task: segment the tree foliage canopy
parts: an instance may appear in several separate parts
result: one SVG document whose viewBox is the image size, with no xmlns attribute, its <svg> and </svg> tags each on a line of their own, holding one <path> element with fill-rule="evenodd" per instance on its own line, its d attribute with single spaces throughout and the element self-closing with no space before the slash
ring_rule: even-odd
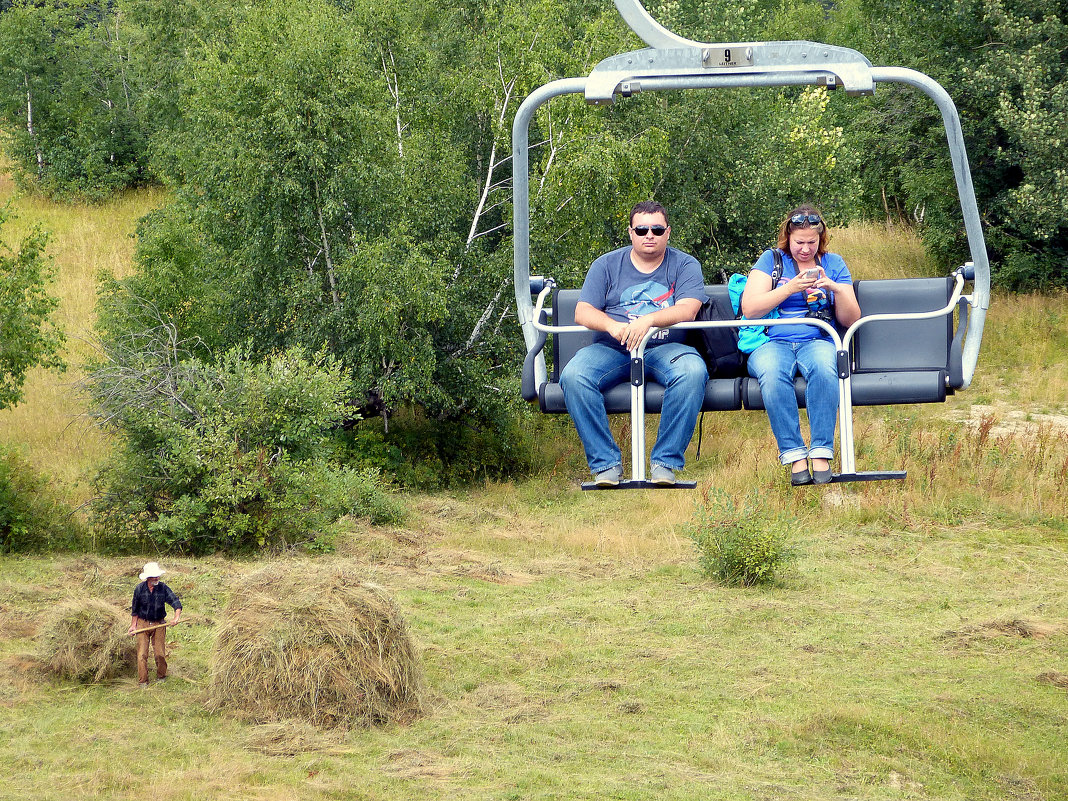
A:
<svg viewBox="0 0 1068 801">
<path fill-rule="evenodd" d="M 185 220 L 210 233 L 207 244 L 225 248 L 208 260 L 272 253 L 257 277 L 262 284 L 279 276 L 271 261 L 308 272 L 303 301 L 281 300 L 275 314 L 301 315 L 322 280 L 331 299 L 374 285 L 393 298 L 377 268 L 387 263 L 399 286 L 446 285 L 411 312 L 407 333 L 456 320 L 456 303 L 479 306 L 448 352 L 492 355 L 506 291 L 509 132 L 516 106 L 533 88 L 553 78 L 586 74 L 600 58 L 640 45 L 610 5 L 582 0 L 386 4 L 373 0 L 299 0 L 295 3 L 173 0 L 12 0 L 0 12 L 0 113 L 9 134 L 8 150 L 22 177 L 57 193 L 96 197 L 149 179 L 187 189 Z M 949 262 L 966 256 L 938 112 L 911 89 L 882 86 L 871 100 L 802 98 L 797 92 L 676 93 L 656 99 L 637 97 L 610 109 L 589 109 L 573 98 L 556 101 L 538 114 L 539 159 L 535 160 L 534 254 L 570 279 L 594 253 L 620 241 L 620 222 L 629 202 L 656 192 L 676 213 L 678 241 L 718 267 L 746 262 L 763 243 L 769 221 L 800 196 L 824 202 L 839 221 L 890 214 L 920 224 L 933 249 Z M 1066 218 L 1066 10 L 1063 0 L 858 0 L 728 3 L 723 0 L 650 0 L 649 12 L 670 30 L 704 42 L 811 38 L 858 49 L 875 63 L 913 67 L 944 83 L 961 110 L 982 213 L 988 226 L 996 280 L 1011 287 L 1068 285 Z M 397 365 L 425 359 L 433 334 L 398 354 L 374 352 L 374 363 L 394 364 L 377 390 L 386 398 L 433 392 L 433 370 L 407 371 Z M 335 332 L 340 322 L 327 313 L 320 328 Z M 367 282 L 347 260 L 375 275 Z"/>
</svg>

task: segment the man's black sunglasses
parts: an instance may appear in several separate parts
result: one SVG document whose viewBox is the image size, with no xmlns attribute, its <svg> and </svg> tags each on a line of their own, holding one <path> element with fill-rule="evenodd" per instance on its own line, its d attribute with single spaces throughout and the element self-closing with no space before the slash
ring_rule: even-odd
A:
<svg viewBox="0 0 1068 801">
<path fill-rule="evenodd" d="M 817 214 L 797 214 L 790 217 L 789 222 L 793 225 L 801 226 L 807 224 L 811 226 L 815 226 L 820 224 L 823 222 L 821 217 Z"/>
<path fill-rule="evenodd" d="M 663 235 L 667 232 L 667 227 L 658 225 L 652 226 L 646 226 L 634 226 L 632 229 L 638 236 L 643 237 L 647 235 L 651 230 L 654 235 L 658 237 Z"/>
</svg>

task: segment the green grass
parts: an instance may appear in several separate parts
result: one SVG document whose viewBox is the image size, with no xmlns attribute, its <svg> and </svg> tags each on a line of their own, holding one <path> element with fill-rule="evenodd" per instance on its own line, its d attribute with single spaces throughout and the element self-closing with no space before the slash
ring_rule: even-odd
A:
<svg viewBox="0 0 1068 801">
<path fill-rule="evenodd" d="M 423 537 L 373 565 L 354 560 L 351 566 L 395 593 L 418 645 L 432 695 L 429 714 L 408 727 L 347 733 L 336 753 L 306 753 L 293 758 L 268 757 L 244 746 L 255 729 L 203 711 L 214 621 L 221 616 L 230 581 L 253 565 L 220 560 L 170 561 L 171 580 L 197 621 L 173 630 L 175 681 L 140 692 L 132 680 L 90 687 L 40 681 L 32 671 L 3 677 L 4 725 L 0 753 L 14 780 L 0 798 L 133 797 L 143 791 L 124 756 L 143 747 L 151 749 L 155 784 L 166 798 L 764 798 L 891 798 L 1000 799 L 1023 787 L 1027 798 L 1061 798 L 1068 790 L 1062 763 L 1066 692 L 1037 678 L 1068 663 L 1065 547 L 992 541 L 963 529 L 797 533 L 804 557 L 784 584 L 772 590 L 729 589 L 701 578 L 689 557 L 660 561 L 606 553 L 575 557 L 543 541 L 540 556 L 487 557 L 479 551 L 440 548 L 446 532 Z M 40 610 L 74 592 L 120 599 L 134 584 L 135 559 L 0 560 L 0 603 L 5 609 Z M 1015 619 L 1059 627 L 1046 636 L 1027 638 L 994 628 Z M 33 650 L 31 638 L 4 633 L 4 663 Z M 428 517 L 427 528 L 480 527 L 465 514 Z M 411 530 L 393 533 L 397 542 L 419 537 Z M 497 531 L 505 543 L 523 532 Z M 580 507 L 602 503 L 591 496 Z"/>
<path fill-rule="evenodd" d="M 98 274 L 105 271 L 120 277 L 130 272 L 135 241 L 133 235 L 137 220 L 162 203 L 165 195 L 156 189 L 131 192 L 106 205 L 66 205 L 18 193 L 8 176 L 0 173 L 0 204 L 9 203 L 12 216 L 0 232 L 4 242 L 14 249 L 33 224 L 38 224 L 53 235 L 48 251 L 58 275 L 51 292 L 61 300 L 55 320 L 69 337 L 64 357 L 70 368 L 62 376 L 36 369 L 27 376 L 24 402 L 15 408 L 0 410 L 0 440 L 19 442 L 34 465 L 53 476 L 67 489 L 76 504 L 88 498 L 90 477 L 109 447 L 104 437 L 81 415 L 84 405 L 76 390 L 82 364 L 92 352 L 92 331 Z"/>
<path fill-rule="evenodd" d="M 789 540 L 797 555 L 781 581 L 767 588 L 730 588 L 705 578 L 686 528 L 696 517 L 698 492 L 581 493 L 575 483 L 586 472 L 573 434 L 546 445 L 546 471 L 526 481 L 493 483 L 464 492 L 406 496 L 412 514 L 404 529 L 374 528 L 353 520 L 331 556 L 396 596 L 419 651 L 429 690 L 428 714 L 407 726 L 342 733 L 289 756 L 270 755 L 255 745 L 263 730 L 205 709 L 214 632 L 236 579 L 260 567 L 260 560 L 168 559 L 165 555 L 0 557 L 0 799 L 236 799 L 913 799 L 1058 801 L 1068 796 L 1063 737 L 1068 725 L 1068 690 L 1041 677 L 1068 674 L 1068 384 L 1067 297 L 1063 295 L 995 297 L 975 384 L 941 406 L 857 409 L 858 469 L 907 469 L 907 481 L 791 490 L 774 458 L 774 445 L 763 413 L 705 415 L 701 461 L 691 459 L 686 475 L 739 499 L 754 491 L 772 516 L 794 521 Z M 169 570 L 168 583 L 182 594 L 188 623 L 173 629 L 172 681 L 140 691 L 134 678 L 93 686 L 52 682 L 35 666 L 36 636 L 51 606 L 73 596 L 127 603 L 142 563 L 158 557 Z M 20 211 L 53 227 L 59 271 L 84 270 L 80 289 L 63 291 L 67 330 L 89 329 L 92 264 L 118 251 L 116 272 L 127 271 L 132 223 L 161 197 L 143 193 L 112 207 L 59 207 L 18 197 Z M 27 390 L 33 425 L 22 407 L 0 415 L 1 438 L 23 443 L 74 501 L 107 442 L 81 449 L 69 439 L 78 399 L 64 395 L 66 379 L 41 374 Z M 860 275 L 931 273 L 933 269 L 906 232 L 875 227 L 841 232 L 835 242 Z"/>
</svg>

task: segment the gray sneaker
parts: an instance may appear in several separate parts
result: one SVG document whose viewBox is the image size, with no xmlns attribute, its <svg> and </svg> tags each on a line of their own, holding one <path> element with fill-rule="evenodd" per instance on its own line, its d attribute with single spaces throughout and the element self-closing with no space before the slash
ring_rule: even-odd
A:
<svg viewBox="0 0 1068 801">
<path fill-rule="evenodd" d="M 675 476 L 675 471 L 665 466 L 655 464 L 652 465 L 649 479 L 651 483 L 662 485 L 674 485 L 676 481 Z"/>
<path fill-rule="evenodd" d="M 616 465 L 594 474 L 594 484 L 599 487 L 612 487 L 618 485 L 622 477 L 622 465 Z"/>
</svg>

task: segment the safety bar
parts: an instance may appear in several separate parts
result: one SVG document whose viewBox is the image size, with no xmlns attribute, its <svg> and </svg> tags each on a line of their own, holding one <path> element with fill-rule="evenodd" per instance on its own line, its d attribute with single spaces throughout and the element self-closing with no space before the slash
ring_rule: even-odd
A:
<svg viewBox="0 0 1068 801">
<path fill-rule="evenodd" d="M 668 327 L 675 329 L 694 329 L 724 327 L 741 327 L 808 324 L 818 327 L 831 336 L 838 354 L 840 399 L 843 391 L 849 392 L 848 358 L 843 359 L 842 341 L 834 327 L 825 321 L 815 318 L 771 318 L 751 320 L 697 321 L 677 323 Z M 645 466 L 645 397 L 642 385 L 631 379 L 631 419 L 632 469 L 635 482 L 644 480 Z M 632 353 L 632 376 L 641 376 L 644 384 L 644 351 L 653 334 L 662 329 L 654 325 L 645 335 L 636 349 Z M 844 379 L 842 375 L 843 360 L 846 364 Z"/>
<path fill-rule="evenodd" d="M 930 312 L 890 314 L 875 314 L 861 317 L 848 328 L 842 338 L 843 349 L 847 352 L 854 336 L 861 327 L 872 322 L 885 321 L 899 321 L 931 319 L 952 314 L 961 298 L 965 279 L 966 270 L 961 269 L 954 273 L 955 283 L 950 299 L 944 307 Z M 842 474 L 856 474 L 853 425 L 851 384 L 847 381 L 839 383 L 844 384 L 844 390 L 840 391 L 839 415 L 842 447 L 841 462 Z"/>
</svg>

